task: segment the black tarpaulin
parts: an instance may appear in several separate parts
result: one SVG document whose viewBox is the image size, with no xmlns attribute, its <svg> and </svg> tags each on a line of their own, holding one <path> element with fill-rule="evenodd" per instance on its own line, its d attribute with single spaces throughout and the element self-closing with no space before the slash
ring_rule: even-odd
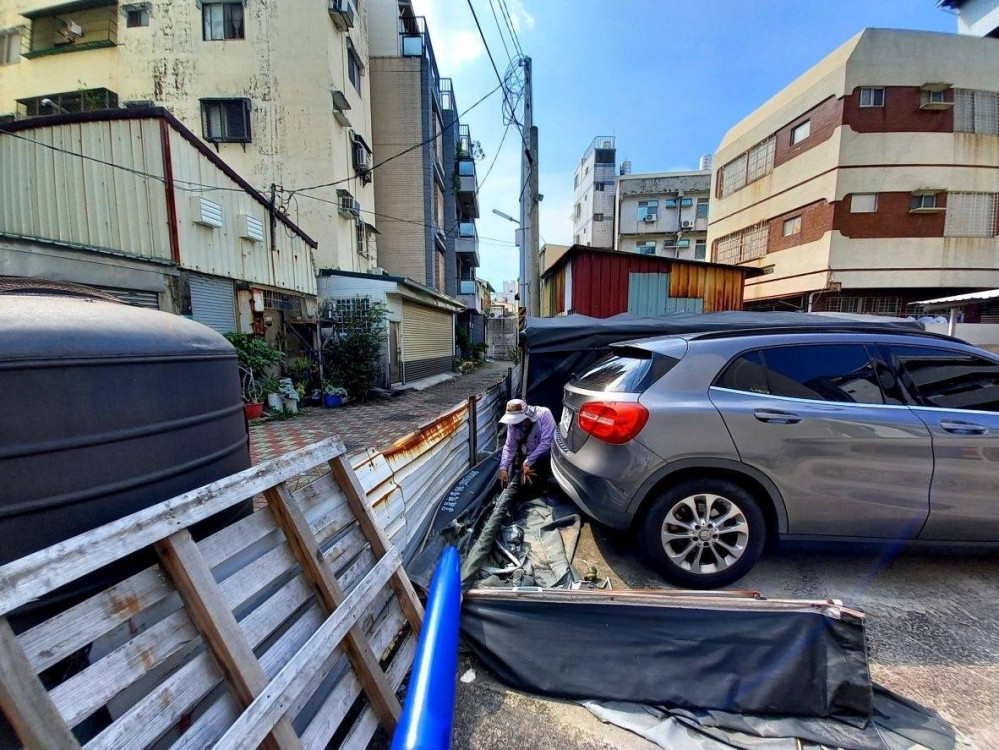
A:
<svg viewBox="0 0 999 750">
<path fill-rule="evenodd" d="M 688 597 L 670 605 L 667 595 L 639 597 L 623 592 L 576 591 L 557 596 L 547 592 L 495 592 L 473 591 L 463 605 L 462 634 L 475 655 L 506 684 L 528 692 L 563 698 L 628 701 L 693 709 L 714 709 L 728 712 L 788 716 L 828 717 L 838 715 L 868 717 L 872 709 L 872 686 L 868 672 L 862 616 L 840 607 L 802 604 L 790 605 L 737 597 Z"/>
<path fill-rule="evenodd" d="M 752 312 L 730 311 L 704 314 L 680 313 L 655 317 L 643 317 L 623 314 L 604 319 L 573 315 L 550 318 L 528 318 L 522 338 L 527 357 L 526 366 L 526 399 L 529 404 L 547 406 L 557 416 L 561 409 L 563 388 L 568 381 L 608 353 L 613 343 L 665 335 L 698 332 L 790 327 L 833 328 L 847 326 L 866 329 L 923 328 L 918 322 L 894 318 L 880 318 L 872 316 L 817 314 L 786 312 Z"/>
</svg>

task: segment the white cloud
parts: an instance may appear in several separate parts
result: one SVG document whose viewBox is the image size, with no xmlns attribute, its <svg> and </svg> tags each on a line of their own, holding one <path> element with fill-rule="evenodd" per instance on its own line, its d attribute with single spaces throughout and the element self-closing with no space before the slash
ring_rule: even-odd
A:
<svg viewBox="0 0 999 750">
<path fill-rule="evenodd" d="M 535 23 L 535 19 L 526 9 L 523 0 L 510 0 L 507 4 L 515 31 L 519 33 L 524 29 L 532 29 Z"/>
<path fill-rule="evenodd" d="M 417 14 L 426 17 L 439 69 L 442 76 L 451 76 L 467 64 L 475 61 L 484 54 L 484 47 L 466 5 L 460 5 L 464 12 L 457 12 L 457 0 L 414 0 L 414 9 Z"/>
</svg>

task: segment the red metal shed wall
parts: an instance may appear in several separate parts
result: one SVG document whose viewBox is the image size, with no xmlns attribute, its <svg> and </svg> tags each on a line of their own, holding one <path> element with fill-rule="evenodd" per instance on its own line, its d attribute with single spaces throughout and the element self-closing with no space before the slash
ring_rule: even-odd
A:
<svg viewBox="0 0 999 750">
<path fill-rule="evenodd" d="M 628 295 L 629 273 L 670 273 L 671 264 L 659 259 L 628 253 L 614 255 L 603 253 L 581 253 L 570 261 L 572 265 L 572 294 L 573 312 L 594 317 L 604 318 L 628 311 Z"/>
</svg>

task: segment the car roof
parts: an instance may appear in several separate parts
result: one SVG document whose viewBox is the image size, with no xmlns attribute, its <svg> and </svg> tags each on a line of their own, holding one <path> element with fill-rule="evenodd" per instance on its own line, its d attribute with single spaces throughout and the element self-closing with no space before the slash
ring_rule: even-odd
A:
<svg viewBox="0 0 999 750">
<path fill-rule="evenodd" d="M 687 332 L 616 343 L 613 348 L 634 348 L 655 351 L 679 339 L 689 342 L 710 340 L 741 339 L 753 337 L 763 337 L 779 340 L 784 337 L 803 337 L 814 340 L 834 336 L 855 336 L 867 338 L 874 337 L 881 339 L 888 337 L 914 340 L 918 339 L 970 346 L 967 342 L 947 335 L 929 332 L 912 327 L 894 326 L 857 325 L 827 326 L 818 327 L 800 326 L 750 328 Z"/>
</svg>

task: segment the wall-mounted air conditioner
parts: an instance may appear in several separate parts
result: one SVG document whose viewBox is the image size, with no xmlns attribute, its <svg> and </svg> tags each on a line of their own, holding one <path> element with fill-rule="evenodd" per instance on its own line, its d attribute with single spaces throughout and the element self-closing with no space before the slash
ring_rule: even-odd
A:
<svg viewBox="0 0 999 750">
<path fill-rule="evenodd" d="M 683 220 L 681 223 L 681 228 L 684 229 L 691 229 L 693 226 L 693 222 L 689 220 Z"/>
<path fill-rule="evenodd" d="M 657 215 L 654 213 L 647 213 L 644 217 L 643 221 L 646 223 L 655 223 L 657 220 Z"/>
<path fill-rule="evenodd" d="M 329 0 L 328 7 L 328 11 L 333 22 L 339 29 L 344 31 L 353 27 L 355 22 L 356 11 L 354 5 L 353 0 Z"/>
</svg>

